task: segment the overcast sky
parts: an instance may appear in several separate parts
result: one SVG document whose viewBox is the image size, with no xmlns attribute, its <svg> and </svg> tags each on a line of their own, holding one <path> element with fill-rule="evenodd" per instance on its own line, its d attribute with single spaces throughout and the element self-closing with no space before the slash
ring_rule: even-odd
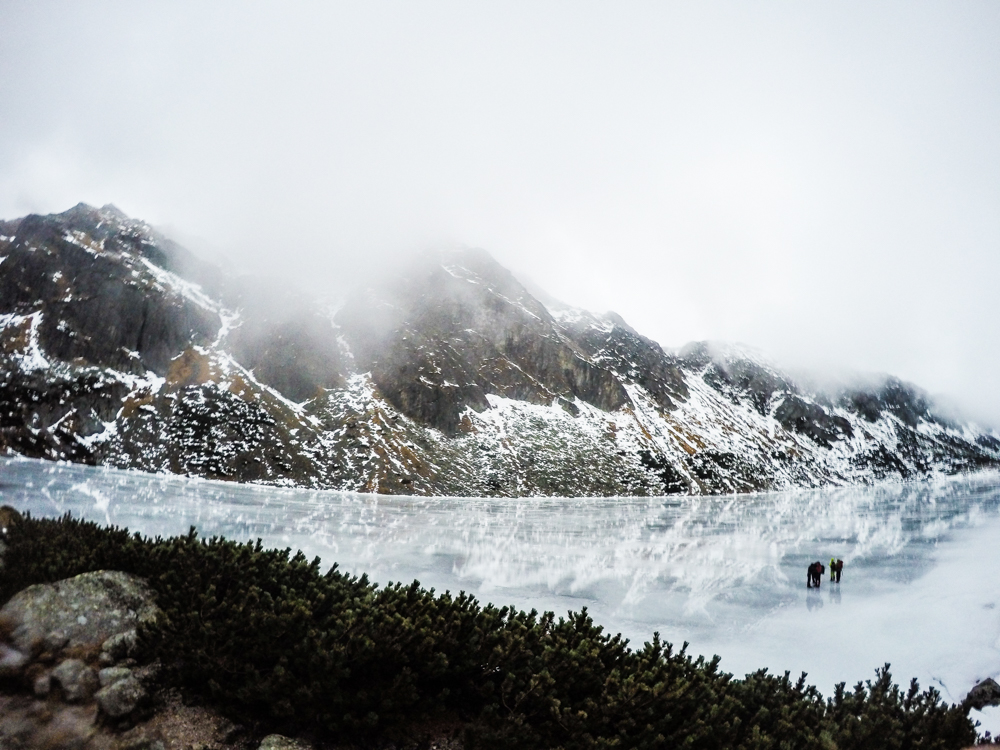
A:
<svg viewBox="0 0 1000 750">
<path fill-rule="evenodd" d="M 639 330 L 671 348 L 699 338 L 744 342 L 791 366 L 893 373 L 953 399 L 982 421 L 1000 421 L 1000 2 L 968 2 L 479 2 L 317 3 L 53 2 L 0 2 L 0 217 L 62 211 L 78 202 L 113 203 L 209 256 L 228 259 L 244 271 L 286 276 L 336 296 L 370 266 L 434 246 L 477 246 L 563 301 L 599 311 L 614 309 Z"/>
</svg>

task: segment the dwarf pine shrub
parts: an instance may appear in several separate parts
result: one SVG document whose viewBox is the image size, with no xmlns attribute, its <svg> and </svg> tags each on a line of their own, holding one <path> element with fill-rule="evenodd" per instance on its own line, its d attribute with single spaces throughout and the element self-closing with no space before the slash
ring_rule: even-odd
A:
<svg viewBox="0 0 1000 750">
<path fill-rule="evenodd" d="M 828 701 L 812 686 L 761 670 L 738 680 L 719 670 L 719 659 L 694 658 L 658 638 L 634 650 L 619 636 L 606 634 L 584 611 L 564 617 L 480 604 L 469 595 L 438 594 L 415 583 L 375 587 L 364 577 L 349 576 L 296 553 L 195 535 L 151 539 L 67 517 L 56 520 L 28 518 L 10 531 L 0 585 L 0 603 L 26 586 L 102 569 L 121 570 L 147 579 L 164 614 L 139 634 L 144 659 L 161 659 L 169 682 L 237 719 L 268 729 L 354 739 L 407 735 L 409 728 L 443 715 L 464 724 L 467 747 L 570 750 L 608 748 L 881 749 L 943 750 L 971 746 L 977 735 L 963 707 L 945 705 L 934 688 L 921 692 L 915 680 L 905 693 L 893 683 L 887 664 L 874 679 L 847 692 L 841 683 Z"/>
</svg>

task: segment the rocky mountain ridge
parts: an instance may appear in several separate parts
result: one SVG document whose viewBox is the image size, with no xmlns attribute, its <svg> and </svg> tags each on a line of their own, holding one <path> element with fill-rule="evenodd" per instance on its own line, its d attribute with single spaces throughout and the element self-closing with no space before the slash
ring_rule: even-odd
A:
<svg viewBox="0 0 1000 750">
<path fill-rule="evenodd" d="M 0 450 L 30 456 L 231 480 L 386 493 L 517 496 L 718 493 L 857 483 L 966 471 L 1000 464 L 998 434 L 941 418 L 919 389 L 892 378 L 826 393 L 809 389 L 751 352 L 696 343 L 671 353 L 614 316 L 543 305 L 484 251 L 427 254 L 397 275 L 359 289 L 334 315 L 318 306 L 290 302 L 290 295 L 221 274 L 149 227 L 109 206 L 97 209 L 82 204 L 64 213 L 0 223 Z"/>
</svg>

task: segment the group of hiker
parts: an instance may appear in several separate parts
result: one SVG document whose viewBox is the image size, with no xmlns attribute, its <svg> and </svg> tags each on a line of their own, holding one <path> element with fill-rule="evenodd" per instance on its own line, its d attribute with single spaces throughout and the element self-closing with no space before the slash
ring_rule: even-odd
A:
<svg viewBox="0 0 1000 750">
<path fill-rule="evenodd" d="M 826 567 L 819 560 L 809 565 L 807 572 L 807 588 L 819 588 L 822 576 L 826 573 Z M 839 583 L 844 564 L 843 560 L 831 558 L 830 563 L 830 581 Z"/>
</svg>

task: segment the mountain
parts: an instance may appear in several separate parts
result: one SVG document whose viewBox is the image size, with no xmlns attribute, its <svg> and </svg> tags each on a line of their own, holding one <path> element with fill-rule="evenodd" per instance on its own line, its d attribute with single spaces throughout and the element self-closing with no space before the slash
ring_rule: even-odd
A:
<svg viewBox="0 0 1000 750">
<path fill-rule="evenodd" d="M 614 314 L 599 315 L 541 302 L 483 250 L 425 254 L 398 273 L 357 290 L 335 314 L 286 290 L 226 275 L 112 206 L 97 209 L 81 204 L 64 213 L 0 222 L 0 450 L 10 454 L 247 482 L 419 495 L 641 495 L 722 493 L 849 484 L 967 471 L 1000 465 L 999 435 L 937 415 L 925 393 L 892 377 L 826 390 L 807 387 L 747 350 L 696 343 L 674 353 L 643 336 Z"/>
</svg>

